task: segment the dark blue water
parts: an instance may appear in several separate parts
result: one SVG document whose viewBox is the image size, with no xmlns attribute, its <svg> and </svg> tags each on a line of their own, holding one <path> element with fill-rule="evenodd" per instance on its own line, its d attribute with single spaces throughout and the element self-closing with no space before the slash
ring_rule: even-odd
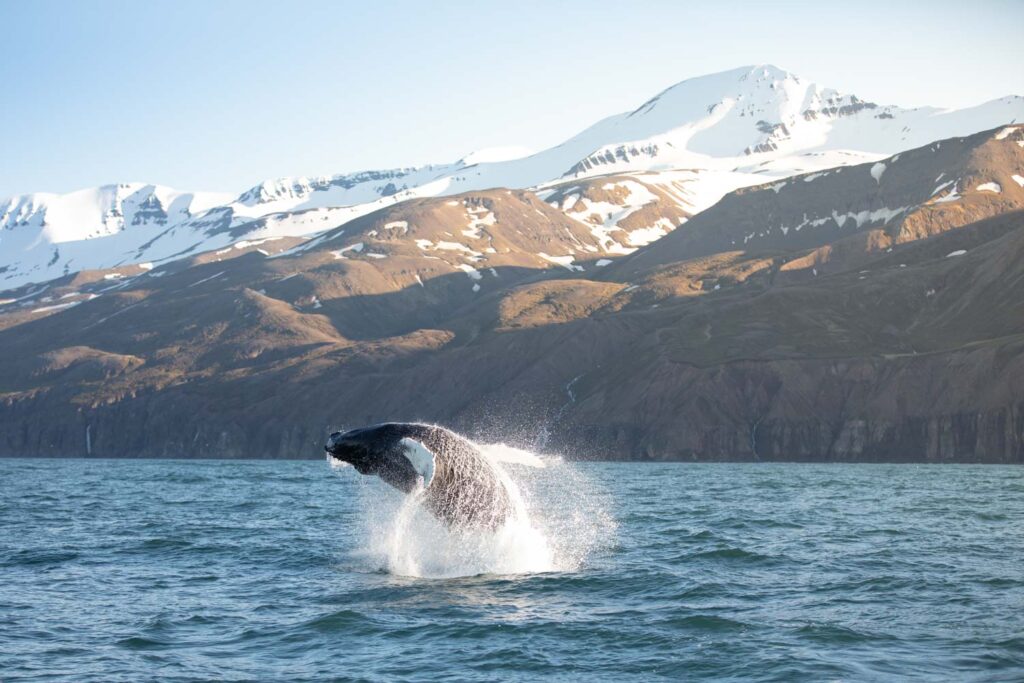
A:
<svg viewBox="0 0 1024 683">
<path fill-rule="evenodd" d="M 559 465 L 530 475 L 523 484 L 541 536 L 550 533 L 550 555 L 547 573 L 436 578 L 395 574 L 417 568 L 433 576 L 491 563 L 500 571 L 516 564 L 517 545 L 473 550 L 474 558 L 444 560 L 445 543 L 415 525 L 395 531 L 396 500 L 378 484 L 318 462 L 54 461 L 0 460 L 0 680 L 192 680 L 658 680 L 1024 680 L 1024 468 L 954 466 L 676 465 L 605 464 Z"/>
</svg>

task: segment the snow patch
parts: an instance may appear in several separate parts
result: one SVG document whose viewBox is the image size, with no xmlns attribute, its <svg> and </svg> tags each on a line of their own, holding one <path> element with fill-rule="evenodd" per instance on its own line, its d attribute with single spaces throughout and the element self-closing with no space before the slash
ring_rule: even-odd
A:
<svg viewBox="0 0 1024 683">
<path fill-rule="evenodd" d="M 654 224 L 648 227 L 636 229 L 627 233 L 627 241 L 631 247 L 636 247 L 645 246 L 657 240 L 671 232 L 675 227 L 669 219 L 663 218 L 659 218 Z"/>
<path fill-rule="evenodd" d="M 472 249 L 466 245 L 459 243 L 444 241 L 439 241 L 434 248 L 439 250 L 456 251 L 460 251 L 468 254 L 472 256 L 482 256 L 482 254 Z"/>
<path fill-rule="evenodd" d="M 811 219 L 805 213 L 801 222 L 793 226 L 779 225 L 779 229 L 785 237 L 790 230 L 799 232 L 806 227 L 819 227 L 833 221 L 841 230 L 847 221 L 853 221 L 858 229 L 867 224 L 881 223 L 886 224 L 907 211 L 908 207 L 891 208 L 883 207 L 872 211 L 866 210 L 841 214 L 834 210 L 831 215 Z M 751 233 L 743 237 L 744 245 L 756 237 L 762 237 L 771 232 L 770 228 L 766 233 Z"/>
<path fill-rule="evenodd" d="M 574 264 L 575 257 L 571 255 L 561 256 L 551 256 L 542 252 L 537 254 L 541 258 L 552 263 L 562 266 L 571 271 L 584 271 L 584 267 Z"/>
<path fill-rule="evenodd" d="M 1020 126 L 1009 126 L 1000 130 L 996 135 L 994 139 L 997 140 L 1003 140 L 1016 131 L 1022 127 Z"/>
<path fill-rule="evenodd" d="M 1024 187 L 1024 176 L 1013 174 L 1011 177 L 1019 186 Z"/>
<path fill-rule="evenodd" d="M 456 266 L 456 267 L 466 273 L 471 279 L 476 280 L 482 280 L 482 274 L 478 270 L 467 264 L 460 264 Z"/>
<path fill-rule="evenodd" d="M 493 226 L 497 222 L 495 216 L 488 208 L 482 207 L 467 207 L 467 212 L 469 219 L 469 223 L 466 229 L 462 230 L 462 234 L 473 239 L 480 239 L 482 236 L 480 229 L 486 226 Z"/>
<path fill-rule="evenodd" d="M 189 285 L 189 287 L 194 287 L 204 283 L 215 279 L 225 274 L 227 271 L 222 271 L 213 275 L 195 282 Z"/>
<path fill-rule="evenodd" d="M 623 231 L 618 224 L 633 213 L 650 204 L 658 201 L 658 197 L 640 182 L 627 180 L 603 185 L 602 190 L 626 189 L 626 196 L 618 203 L 592 201 L 574 194 L 563 200 L 562 209 L 569 217 L 582 223 L 587 227 L 599 245 L 605 252 L 625 255 L 634 252 L 636 248 L 651 243 L 676 228 L 668 219 L 660 218 L 651 225 L 633 230 L 627 233 L 624 240 L 625 244 L 616 239 L 612 234 Z M 577 204 L 582 206 L 581 210 L 576 209 Z"/>
<path fill-rule="evenodd" d="M 329 252 L 338 260 L 346 260 L 347 258 L 344 254 L 350 251 L 357 253 L 362 252 L 365 246 L 363 242 L 359 242 L 335 251 Z"/>
<path fill-rule="evenodd" d="M 950 253 L 946 255 L 946 258 L 955 257 L 961 256 L 966 254 L 968 250 L 960 249 L 962 250 L 957 250 Z"/>
<path fill-rule="evenodd" d="M 950 180 L 943 183 L 936 187 L 933 191 L 930 196 L 932 197 L 951 185 L 956 181 L 954 180 Z"/>
<path fill-rule="evenodd" d="M 81 301 L 74 301 L 76 302 L 71 302 L 42 307 L 34 309 L 30 312 L 35 313 L 49 312 L 52 311 L 61 310 L 73 307 L 81 303 Z"/>
<path fill-rule="evenodd" d="M 934 203 L 943 203 L 955 201 L 960 199 L 961 197 L 958 193 L 958 185 L 959 184 L 955 183 L 949 193 L 935 200 L 934 199 Z"/>
<path fill-rule="evenodd" d="M 880 180 L 882 176 L 886 169 L 886 163 L 878 162 L 873 165 L 870 170 L 870 176 L 876 180 L 876 184 L 880 184 Z"/>
<path fill-rule="evenodd" d="M 595 262 L 595 266 L 598 267 L 604 267 L 611 264 L 613 260 L 607 259 L 600 259 Z"/>
<path fill-rule="evenodd" d="M 998 183 L 994 182 L 988 182 L 978 185 L 976 189 L 979 191 L 997 193 L 1001 193 L 1001 187 Z"/>
</svg>

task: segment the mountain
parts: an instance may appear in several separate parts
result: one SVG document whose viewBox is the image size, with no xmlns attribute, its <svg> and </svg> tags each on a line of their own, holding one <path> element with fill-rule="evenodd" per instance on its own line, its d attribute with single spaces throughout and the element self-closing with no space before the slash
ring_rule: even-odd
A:
<svg viewBox="0 0 1024 683">
<path fill-rule="evenodd" d="M 732 252 L 776 254 L 810 251 L 808 255 L 779 263 L 780 272 L 811 271 L 822 272 L 851 266 L 873 254 L 987 218 L 1024 208 L 1024 189 L 1019 171 L 1024 170 L 1024 151 L 1019 144 L 1024 127 L 1010 126 L 969 136 L 935 142 L 881 161 L 794 176 L 783 181 L 738 190 L 688 223 L 684 228 L 658 242 L 657 248 L 642 249 L 615 267 L 630 273 L 701 256 Z"/>
<path fill-rule="evenodd" d="M 242 243 L 144 268 L 82 273 L 10 291 L 0 313 L 0 453 L 8 455 L 72 455 L 316 457 L 329 430 L 388 419 L 437 421 L 478 436 L 557 450 L 579 458 L 1024 462 L 1024 126 L 1000 125 L 987 131 L 943 139 L 863 164 L 834 167 L 737 189 L 699 212 L 687 203 L 698 177 L 732 171 L 641 171 L 563 178 L 534 189 L 490 189 L 390 203 L 309 237 Z M 289 221 L 321 209 L 291 211 Z"/>
<path fill-rule="evenodd" d="M 965 110 L 909 109 L 873 103 L 817 85 L 768 64 L 690 79 L 669 88 L 631 112 L 608 117 L 557 146 L 531 155 L 520 149 L 481 150 L 451 164 L 361 172 L 324 177 L 282 178 L 263 182 L 235 197 L 186 193 L 137 184 L 110 186 L 63 195 L 28 195 L 0 203 L 0 289 L 45 282 L 81 270 L 113 269 L 140 263 L 160 264 L 230 247 L 236 243 L 283 237 L 306 237 L 339 227 L 351 220 L 409 199 L 451 195 L 498 187 L 539 190 L 607 175 L 643 174 L 647 185 L 671 188 L 685 214 L 699 213 L 732 190 L 795 174 L 870 161 L 940 139 L 965 135 L 1024 118 L 1024 97 L 1007 97 Z M 622 245 L 607 253 L 618 254 L 635 247 Z"/>
<path fill-rule="evenodd" d="M 117 259 L 121 253 L 135 251 L 166 227 L 192 219 L 227 201 L 227 196 L 210 193 L 184 193 L 162 186 L 129 183 L 103 186 L 62 195 L 40 193 L 15 197 L 0 204 L 0 246 L 2 253 L 0 268 L 0 285 L 45 280 L 79 270 L 117 265 L 122 262 L 137 263 L 145 259 Z"/>
</svg>

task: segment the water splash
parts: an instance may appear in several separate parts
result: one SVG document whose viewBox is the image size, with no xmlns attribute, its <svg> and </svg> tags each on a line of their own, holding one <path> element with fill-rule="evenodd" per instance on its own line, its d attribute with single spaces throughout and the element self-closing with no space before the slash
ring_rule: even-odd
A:
<svg viewBox="0 0 1024 683">
<path fill-rule="evenodd" d="M 508 522 L 495 532 L 448 528 L 422 507 L 419 494 L 404 495 L 372 477 L 360 477 L 360 511 L 366 544 L 357 554 L 376 569 L 403 576 L 438 578 L 483 575 L 506 575 L 576 571 L 596 551 L 614 542 L 616 530 L 607 494 L 568 462 L 558 457 L 544 456 L 499 444 L 477 445 L 509 492 L 514 511 Z"/>
</svg>

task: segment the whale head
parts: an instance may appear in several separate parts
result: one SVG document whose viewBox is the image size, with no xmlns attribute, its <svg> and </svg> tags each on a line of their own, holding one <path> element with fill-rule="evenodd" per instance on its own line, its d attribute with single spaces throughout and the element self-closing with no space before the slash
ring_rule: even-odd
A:
<svg viewBox="0 0 1024 683">
<path fill-rule="evenodd" d="M 340 432 L 332 433 L 325 444 L 325 450 L 331 457 L 350 464 L 361 474 L 378 476 L 388 484 L 406 493 L 412 492 L 418 485 L 429 486 L 433 477 L 435 462 L 434 454 L 415 438 L 414 432 L 409 425 L 389 423 Z"/>
</svg>

